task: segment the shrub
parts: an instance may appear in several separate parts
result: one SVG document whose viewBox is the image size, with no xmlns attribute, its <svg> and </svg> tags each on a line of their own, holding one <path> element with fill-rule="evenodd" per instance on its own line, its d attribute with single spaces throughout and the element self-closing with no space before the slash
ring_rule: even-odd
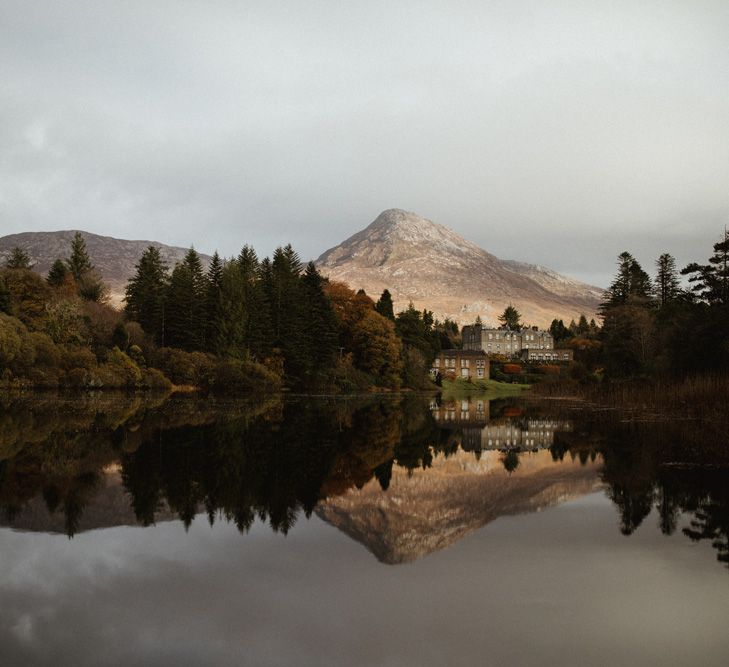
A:
<svg viewBox="0 0 729 667">
<path fill-rule="evenodd" d="M 82 347 L 67 347 L 62 348 L 60 361 L 62 369 L 69 370 L 76 368 L 87 370 L 95 368 L 97 364 L 96 357 L 88 348 Z"/>
<path fill-rule="evenodd" d="M 273 390 L 279 389 L 281 385 L 281 379 L 261 364 L 235 359 L 226 359 L 219 362 L 215 368 L 212 389 L 217 392 L 222 392 L 230 390 L 237 391 Z"/>
<path fill-rule="evenodd" d="M 523 372 L 523 368 L 521 364 L 511 363 L 507 363 L 502 365 L 502 372 L 509 375 L 521 374 Z"/>
<path fill-rule="evenodd" d="M 41 332 L 33 332 L 28 335 L 35 349 L 36 364 L 46 367 L 55 368 L 59 366 L 61 358 L 61 352 L 48 335 Z"/>
<path fill-rule="evenodd" d="M 160 371 L 154 368 L 146 368 L 142 370 L 142 375 L 141 386 L 148 389 L 169 391 L 172 387 L 172 384 L 168 378 Z"/>
</svg>

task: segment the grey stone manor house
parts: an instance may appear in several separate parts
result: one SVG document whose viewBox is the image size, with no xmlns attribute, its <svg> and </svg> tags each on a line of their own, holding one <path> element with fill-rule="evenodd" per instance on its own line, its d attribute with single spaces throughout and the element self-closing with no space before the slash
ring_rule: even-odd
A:
<svg viewBox="0 0 729 667">
<path fill-rule="evenodd" d="M 540 330 L 536 327 L 519 330 L 511 330 L 507 328 L 492 328 L 479 324 L 464 326 L 462 330 L 462 344 L 463 350 L 483 351 L 490 356 L 497 355 L 514 358 L 520 357 L 525 361 L 573 361 L 573 351 L 565 349 L 555 349 L 553 337 L 549 331 Z"/>
</svg>

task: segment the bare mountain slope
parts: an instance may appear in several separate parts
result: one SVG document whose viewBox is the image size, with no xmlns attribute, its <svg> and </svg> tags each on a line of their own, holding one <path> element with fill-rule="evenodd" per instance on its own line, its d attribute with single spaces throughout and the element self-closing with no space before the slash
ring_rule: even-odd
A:
<svg viewBox="0 0 729 667">
<path fill-rule="evenodd" d="M 375 298 L 386 288 L 390 290 L 398 309 L 406 308 L 410 300 L 418 308 L 429 308 L 440 318 L 449 317 L 463 324 L 472 322 L 478 314 L 485 323 L 496 323 L 496 318 L 510 302 L 517 307 L 526 322 L 546 326 L 556 317 L 569 320 L 583 313 L 589 318 L 594 316 L 602 293 L 600 289 L 563 276 L 544 267 L 512 261 L 501 260 L 447 228 L 412 213 L 397 209 L 391 209 L 383 212 L 366 228 L 320 256 L 316 264 L 325 275 L 348 284 L 355 289 L 362 288 Z"/>
<path fill-rule="evenodd" d="M 170 268 L 184 257 L 187 249 L 144 240 L 126 240 L 98 235 L 82 231 L 91 260 L 110 288 L 112 302 L 119 303 L 123 297 L 126 282 L 134 273 L 136 264 L 144 250 L 151 245 L 159 248 L 162 257 Z M 15 246 L 25 249 L 34 264 L 33 269 L 45 275 L 56 258 L 66 259 L 69 255 L 71 241 L 76 231 L 29 232 L 0 237 L 0 265 L 4 265 L 5 259 Z M 207 264 L 210 258 L 201 254 L 202 261 Z"/>
<path fill-rule="evenodd" d="M 508 473 L 504 468 L 498 451 L 484 451 L 480 460 L 475 460 L 473 454 L 462 451 L 448 457 L 437 456 L 428 470 L 408 471 L 397 466 L 393 467 L 390 486 L 385 493 L 375 478 L 360 488 L 354 488 L 339 496 L 329 498 L 319 504 L 315 510 L 318 516 L 367 548 L 382 562 L 390 564 L 409 563 L 449 546 L 500 517 L 543 510 L 602 488 L 598 473 L 600 463 L 554 462 L 549 450 L 522 454 L 516 472 Z"/>
</svg>

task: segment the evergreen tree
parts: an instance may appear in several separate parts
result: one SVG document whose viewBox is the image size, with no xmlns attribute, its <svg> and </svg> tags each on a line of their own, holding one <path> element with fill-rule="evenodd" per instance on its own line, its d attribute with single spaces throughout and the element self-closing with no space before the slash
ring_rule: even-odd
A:
<svg viewBox="0 0 729 667">
<path fill-rule="evenodd" d="M 313 262 L 309 262 L 301 279 L 304 316 L 307 325 L 303 328 L 304 338 L 304 365 L 307 376 L 315 382 L 325 379 L 334 364 L 338 341 L 337 321 L 330 301 L 323 289 L 323 281 Z"/>
<path fill-rule="evenodd" d="M 152 336 L 158 345 L 165 345 L 165 299 L 168 280 L 167 267 L 162 259 L 158 248 L 150 245 L 144 252 L 136 265 L 135 275 L 128 281 L 125 293 L 125 311 L 129 319 L 139 322 L 145 332 Z"/>
<path fill-rule="evenodd" d="M 723 240 L 713 245 L 714 253 L 709 259 L 709 264 L 703 265 L 692 263 L 682 270 L 681 273 L 689 276 L 689 281 L 692 285 L 692 291 L 701 301 L 710 305 L 724 306 L 729 305 L 729 232 L 725 231 Z"/>
<path fill-rule="evenodd" d="M 80 232 L 77 231 L 71 243 L 71 254 L 67 262 L 68 268 L 74 278 L 77 282 L 81 280 L 83 276 L 94 268 L 90 260 L 87 250 L 85 242 Z"/>
<path fill-rule="evenodd" d="M 217 251 L 215 251 L 208 269 L 207 276 L 207 285 L 205 303 L 206 316 L 205 327 L 205 345 L 208 350 L 214 352 L 217 345 L 221 323 L 223 316 L 221 297 L 222 293 L 223 262 L 221 260 Z"/>
<path fill-rule="evenodd" d="M 650 278 L 637 261 L 629 252 L 625 251 L 618 256 L 618 273 L 605 294 L 605 300 L 600 308 L 603 313 L 610 307 L 627 304 L 629 300 L 649 302 L 653 289 Z"/>
<path fill-rule="evenodd" d="M 511 303 L 498 318 L 499 322 L 507 328 L 511 330 L 519 330 L 522 326 L 520 322 L 521 316 L 519 312 Z"/>
<path fill-rule="evenodd" d="M 10 314 L 12 309 L 11 295 L 4 278 L 1 274 L 0 276 L 0 312 L 3 313 Z"/>
<path fill-rule="evenodd" d="M 657 272 L 655 284 L 655 290 L 659 305 L 663 307 L 675 300 L 679 293 L 680 288 L 675 259 L 669 253 L 663 253 L 656 262 Z"/>
<path fill-rule="evenodd" d="M 383 316 L 393 321 L 395 320 L 392 296 L 389 290 L 385 289 L 378 300 L 375 305 L 375 310 Z"/>
<path fill-rule="evenodd" d="M 186 254 L 183 260 L 176 265 L 172 273 L 167 291 L 166 308 L 166 344 L 173 347 L 178 347 L 189 351 L 205 349 L 207 280 L 198 254 L 192 247 Z"/>
<path fill-rule="evenodd" d="M 246 306 L 246 312 L 244 336 L 245 345 L 249 353 L 253 358 L 262 359 L 268 354 L 271 348 L 271 321 L 270 304 L 268 298 L 272 283 L 272 268 L 269 259 L 264 260 L 265 266 L 259 260 L 255 251 L 252 247 L 245 245 L 238 256 L 237 263 L 239 267 L 244 289 L 244 299 Z M 268 290 L 264 288 L 264 284 L 268 286 Z"/>
<path fill-rule="evenodd" d="M 301 275 L 302 265 L 300 259 L 291 246 L 276 248 L 270 266 L 270 274 L 267 278 L 268 300 L 270 305 L 273 345 L 282 351 L 284 356 L 285 371 L 291 384 L 301 383 L 306 375 L 306 347 L 304 343 L 305 319 L 304 306 L 301 289 Z"/>
<path fill-rule="evenodd" d="M 31 262 L 30 257 L 25 250 L 17 246 L 15 246 L 12 250 L 6 261 L 6 268 L 11 269 L 31 269 Z"/>
<path fill-rule="evenodd" d="M 69 271 L 65 263 L 60 259 L 56 259 L 52 265 L 49 271 L 46 279 L 49 285 L 55 287 L 59 287 L 64 284 Z"/>
<path fill-rule="evenodd" d="M 577 324 L 577 331 L 579 335 L 586 335 L 589 331 L 590 328 L 586 316 L 582 313 Z"/>
<path fill-rule="evenodd" d="M 71 243 L 71 254 L 66 263 L 69 271 L 75 281 L 79 296 L 88 301 L 101 302 L 106 299 L 108 291 L 101 278 L 95 270 L 88 254 L 85 242 L 80 232 L 76 232 Z"/>
<path fill-rule="evenodd" d="M 220 280 L 220 317 L 218 321 L 214 339 L 210 342 L 210 347 L 219 354 L 225 354 L 232 357 L 246 358 L 249 352 L 247 336 L 246 335 L 250 313 L 246 290 L 246 285 L 242 270 L 237 260 L 224 263 Z"/>
</svg>

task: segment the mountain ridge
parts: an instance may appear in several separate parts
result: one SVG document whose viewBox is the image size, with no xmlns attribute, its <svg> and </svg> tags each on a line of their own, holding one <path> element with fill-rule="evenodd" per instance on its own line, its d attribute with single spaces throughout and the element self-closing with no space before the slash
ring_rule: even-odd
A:
<svg viewBox="0 0 729 667">
<path fill-rule="evenodd" d="M 442 319 L 447 317 L 463 324 L 471 322 L 479 315 L 485 323 L 496 324 L 498 315 L 511 303 L 518 308 L 526 322 L 546 326 L 556 317 L 569 320 L 584 314 L 589 318 L 596 316 L 603 290 L 560 274 L 544 266 L 509 260 L 502 260 L 445 226 L 402 209 L 387 209 L 366 227 L 323 253 L 316 262 L 321 272 L 333 279 L 347 283 L 354 289 L 361 288 L 375 298 L 386 288 L 391 292 L 397 308 L 404 309 L 411 300 L 417 308 L 426 308 Z"/>
<path fill-rule="evenodd" d="M 0 237 L 0 265 L 4 265 L 5 260 L 15 246 L 21 247 L 28 253 L 33 263 L 32 269 L 45 275 L 57 257 L 64 259 L 69 256 L 71 242 L 76 231 L 80 232 L 86 243 L 91 260 L 109 287 L 111 302 L 118 305 L 122 301 L 127 281 L 134 274 L 136 264 L 144 251 L 150 246 L 157 247 L 163 259 L 171 270 L 176 262 L 182 260 L 188 248 L 167 245 L 156 241 L 123 239 L 91 233 L 82 230 L 62 230 L 47 232 L 23 232 Z M 199 253 L 205 267 L 212 258 L 205 254 Z"/>
</svg>

